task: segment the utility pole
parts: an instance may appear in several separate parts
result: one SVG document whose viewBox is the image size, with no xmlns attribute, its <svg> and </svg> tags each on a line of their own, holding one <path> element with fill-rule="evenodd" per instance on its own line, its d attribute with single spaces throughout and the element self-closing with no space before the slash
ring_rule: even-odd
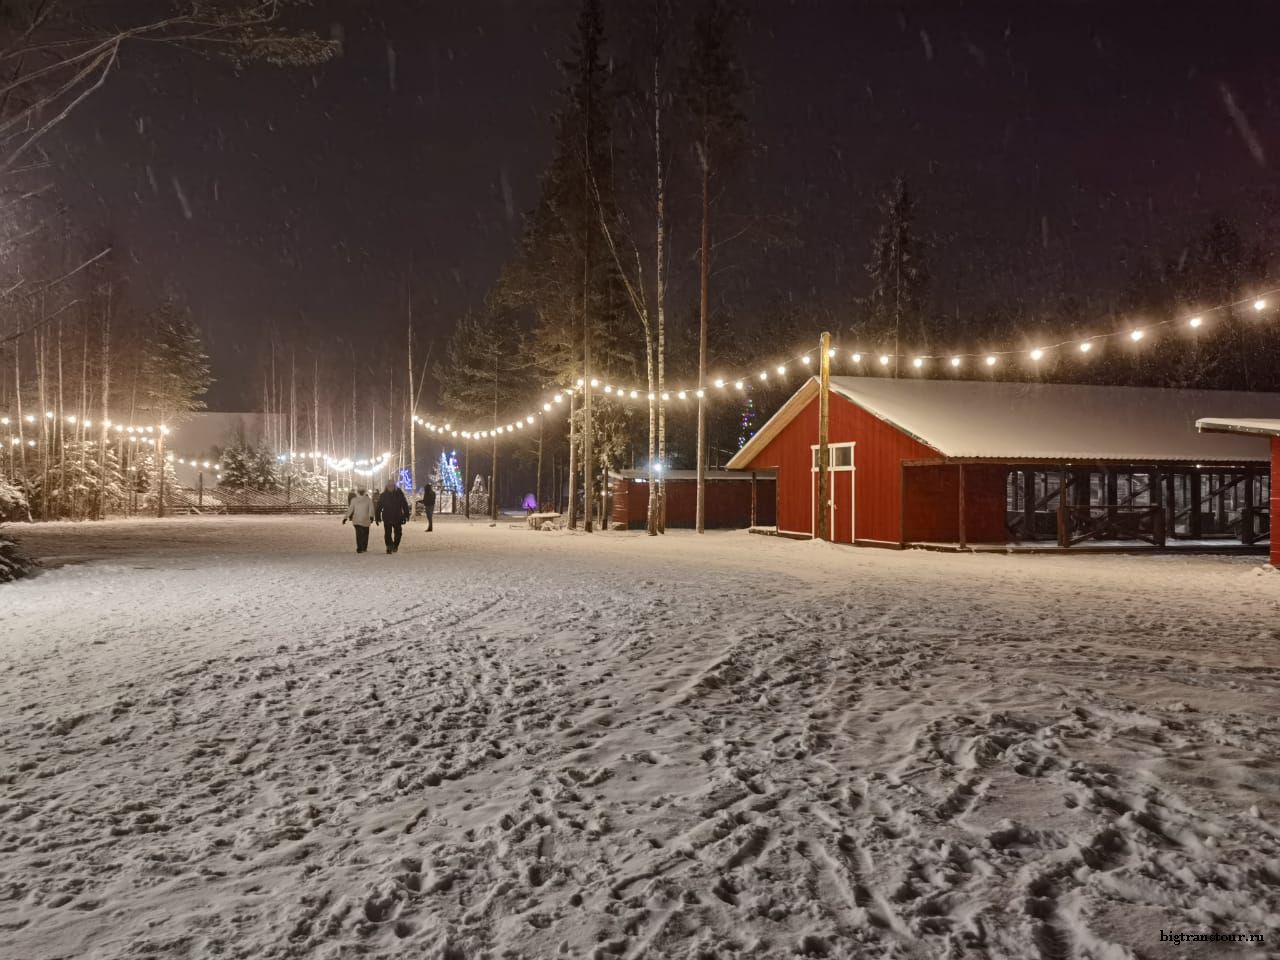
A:
<svg viewBox="0 0 1280 960">
<path fill-rule="evenodd" d="M 568 475 L 568 525 L 570 529 L 576 529 L 577 517 L 576 501 L 577 487 L 577 449 L 576 426 L 576 392 L 572 389 L 568 390 L 570 402 L 569 407 L 569 456 Z"/>
<path fill-rule="evenodd" d="M 832 539 L 829 523 L 829 395 L 830 367 L 830 332 L 824 332 L 820 339 L 820 373 L 818 451 L 818 528 L 819 538 L 823 540 Z"/>
</svg>

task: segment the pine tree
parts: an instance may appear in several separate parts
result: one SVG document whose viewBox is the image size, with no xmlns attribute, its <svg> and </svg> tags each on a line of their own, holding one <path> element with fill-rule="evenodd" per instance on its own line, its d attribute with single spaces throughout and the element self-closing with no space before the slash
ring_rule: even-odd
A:
<svg viewBox="0 0 1280 960">
<path fill-rule="evenodd" d="M 901 349 L 905 338 L 918 338 L 918 347 L 928 347 L 931 337 L 925 319 L 925 297 L 929 278 L 923 259 L 923 244 L 915 230 L 915 203 L 904 176 L 899 176 L 881 201 L 881 225 L 873 242 L 872 258 L 866 266 L 873 285 L 869 301 L 870 321 L 876 334 L 892 344 L 893 370 L 895 377 L 899 373 Z"/>
</svg>

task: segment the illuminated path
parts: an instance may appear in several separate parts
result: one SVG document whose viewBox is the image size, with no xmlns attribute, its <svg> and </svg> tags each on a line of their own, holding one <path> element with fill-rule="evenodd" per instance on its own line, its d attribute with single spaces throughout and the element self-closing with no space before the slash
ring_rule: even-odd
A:
<svg viewBox="0 0 1280 960">
<path fill-rule="evenodd" d="M 399 555 L 354 556 L 351 531 L 333 518 L 237 518 L 52 525 L 20 529 L 31 552 L 63 565 L 0 592 L 0 957 L 420 957 L 1065 957 L 1160 953 L 1159 931 L 1249 931 L 1279 938 L 1280 892 L 1280 579 L 1252 559 L 898 554 L 731 534 L 573 535 L 441 522 L 430 536 L 414 524 Z M 1261 946 L 1214 944 L 1214 956 L 1262 957 Z"/>
</svg>

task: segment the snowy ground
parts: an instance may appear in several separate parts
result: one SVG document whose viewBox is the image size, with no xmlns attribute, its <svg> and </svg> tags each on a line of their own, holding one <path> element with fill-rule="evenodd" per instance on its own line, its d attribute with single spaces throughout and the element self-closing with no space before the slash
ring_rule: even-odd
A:
<svg viewBox="0 0 1280 960">
<path fill-rule="evenodd" d="M 430 538 L 415 524 L 399 556 L 353 554 L 350 531 L 333 518 L 231 518 L 21 527 L 28 549 L 60 567 L 0 589 L 0 957 L 8 958 L 553 957 L 933 957 L 960 958 L 1265 957 L 1280 937 L 1280 580 L 1252 558 L 995 556 L 857 550 L 740 534 L 580 535 L 441 523 Z M 1160 943 L 1160 931 L 1264 934 L 1267 945 Z"/>
</svg>

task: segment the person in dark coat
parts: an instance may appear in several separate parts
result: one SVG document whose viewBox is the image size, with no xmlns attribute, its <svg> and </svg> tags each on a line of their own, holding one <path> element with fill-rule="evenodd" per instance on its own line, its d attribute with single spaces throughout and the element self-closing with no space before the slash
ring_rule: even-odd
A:
<svg viewBox="0 0 1280 960">
<path fill-rule="evenodd" d="M 410 518 L 410 509 L 403 492 L 395 484 L 394 480 L 388 479 L 384 490 L 378 498 L 375 514 L 375 523 L 381 523 L 384 530 L 384 541 L 388 555 L 397 552 L 401 541 L 403 524 Z"/>
<path fill-rule="evenodd" d="M 424 485 L 422 499 L 423 507 L 428 524 L 427 532 L 433 532 L 433 515 L 436 498 L 436 493 L 429 482 Z"/>
</svg>

